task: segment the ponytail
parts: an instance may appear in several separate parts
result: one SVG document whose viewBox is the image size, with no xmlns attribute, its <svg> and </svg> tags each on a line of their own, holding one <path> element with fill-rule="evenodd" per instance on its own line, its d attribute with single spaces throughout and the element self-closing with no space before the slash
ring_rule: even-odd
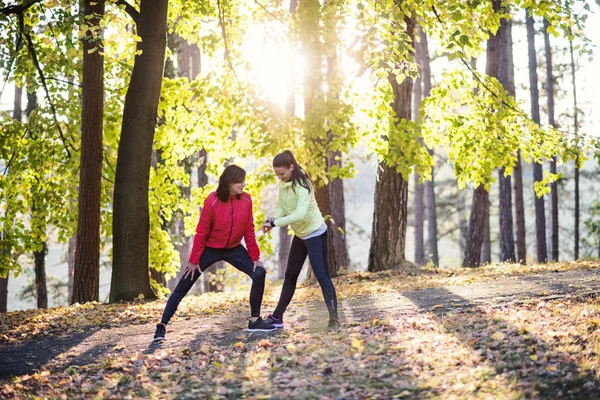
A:
<svg viewBox="0 0 600 400">
<path fill-rule="evenodd" d="M 292 165 L 294 166 L 291 179 L 292 183 L 292 188 L 295 192 L 295 186 L 298 184 L 306 189 L 310 192 L 313 186 L 311 182 L 310 178 L 307 173 L 303 170 L 297 162 L 293 154 L 290 150 L 286 150 L 276 155 L 273 160 L 273 167 L 283 167 L 288 168 Z"/>
</svg>

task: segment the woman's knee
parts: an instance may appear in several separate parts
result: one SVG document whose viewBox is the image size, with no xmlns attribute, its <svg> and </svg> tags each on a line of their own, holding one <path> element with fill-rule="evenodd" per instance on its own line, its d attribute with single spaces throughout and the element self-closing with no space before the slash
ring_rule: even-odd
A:
<svg viewBox="0 0 600 400">
<path fill-rule="evenodd" d="M 252 280 L 255 281 L 264 281 L 266 276 L 266 271 L 263 267 L 257 266 L 255 270 L 253 272 L 251 276 Z"/>
</svg>

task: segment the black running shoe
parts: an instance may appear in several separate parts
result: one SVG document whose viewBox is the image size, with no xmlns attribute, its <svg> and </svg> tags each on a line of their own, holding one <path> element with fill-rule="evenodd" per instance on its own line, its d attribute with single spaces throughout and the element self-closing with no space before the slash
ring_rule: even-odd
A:
<svg viewBox="0 0 600 400">
<path fill-rule="evenodd" d="M 249 321 L 247 331 L 252 332 L 266 332 L 273 331 L 277 329 L 274 325 L 266 323 L 260 316 L 256 321 L 252 322 L 253 321 Z"/>
<path fill-rule="evenodd" d="M 283 328 L 284 326 L 283 318 L 282 317 L 278 318 L 273 315 L 274 314 L 269 314 L 269 315 L 265 320 L 264 319 L 265 323 L 270 324 L 276 327 L 277 328 Z"/>
<path fill-rule="evenodd" d="M 338 318 L 336 317 L 332 317 L 334 318 L 330 318 L 329 321 L 327 328 L 328 331 L 337 331 L 341 329 L 341 323 L 340 323 Z"/>
<path fill-rule="evenodd" d="M 163 341 L 165 340 L 166 332 L 166 328 L 165 324 L 161 323 L 160 323 L 156 325 L 156 330 L 155 332 L 153 341 L 156 342 Z"/>
</svg>

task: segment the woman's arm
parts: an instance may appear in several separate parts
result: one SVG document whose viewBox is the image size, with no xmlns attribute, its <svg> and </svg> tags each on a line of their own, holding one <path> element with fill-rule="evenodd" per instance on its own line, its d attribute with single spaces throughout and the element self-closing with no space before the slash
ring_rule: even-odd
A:
<svg viewBox="0 0 600 400">
<path fill-rule="evenodd" d="M 249 255 L 252 261 L 257 261 L 260 257 L 260 250 L 258 245 L 256 241 L 255 230 L 254 232 L 255 227 L 254 223 L 253 214 L 252 200 L 250 198 L 250 205 L 249 216 L 246 229 L 244 236 L 245 243 L 247 247 Z"/>
<path fill-rule="evenodd" d="M 286 216 L 279 218 L 274 221 L 275 226 L 279 227 L 291 224 L 302 220 L 306 217 L 309 207 L 311 199 L 311 192 L 307 189 L 300 185 L 296 185 L 295 191 L 297 191 L 298 199 L 296 208 L 293 212 Z"/>
<path fill-rule="evenodd" d="M 206 239 L 210 231 L 211 225 L 213 218 L 213 210 L 212 205 L 214 202 L 210 195 L 205 201 L 201 212 L 199 222 L 197 226 L 192 249 L 190 254 L 189 261 L 190 263 L 195 265 L 199 264 L 200 258 L 205 247 Z"/>
</svg>

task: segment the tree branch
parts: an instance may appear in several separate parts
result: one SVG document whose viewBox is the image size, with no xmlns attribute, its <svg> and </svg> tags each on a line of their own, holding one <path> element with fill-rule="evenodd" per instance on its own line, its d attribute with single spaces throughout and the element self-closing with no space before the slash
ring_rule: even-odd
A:
<svg viewBox="0 0 600 400">
<path fill-rule="evenodd" d="M 50 105 L 57 128 L 59 132 L 60 137 L 62 141 L 68 156 L 70 158 L 69 146 L 76 151 L 74 147 L 68 143 L 65 137 L 59 122 L 57 116 L 56 110 L 50 96 L 45 76 L 42 70 L 36 55 L 35 50 L 31 36 L 29 32 L 24 32 L 24 28 L 23 15 L 19 13 L 19 31 L 26 37 L 27 46 L 32 58 L 32 60 L 39 74 L 42 85 L 45 91 L 46 97 Z"/>
<path fill-rule="evenodd" d="M 16 4 L 7 6 L 1 9 L 0 10 L 0 15 L 2 15 L 7 16 L 12 14 L 21 15 L 29 8 L 35 4 L 40 2 L 43 0 L 28 0 L 21 4 Z"/>
<path fill-rule="evenodd" d="M 127 1 L 123 0 L 119 0 L 115 1 L 116 6 L 117 5 L 124 6 L 124 10 L 133 20 L 136 24 L 138 23 L 139 19 L 139 12 L 130 4 Z"/>
</svg>

